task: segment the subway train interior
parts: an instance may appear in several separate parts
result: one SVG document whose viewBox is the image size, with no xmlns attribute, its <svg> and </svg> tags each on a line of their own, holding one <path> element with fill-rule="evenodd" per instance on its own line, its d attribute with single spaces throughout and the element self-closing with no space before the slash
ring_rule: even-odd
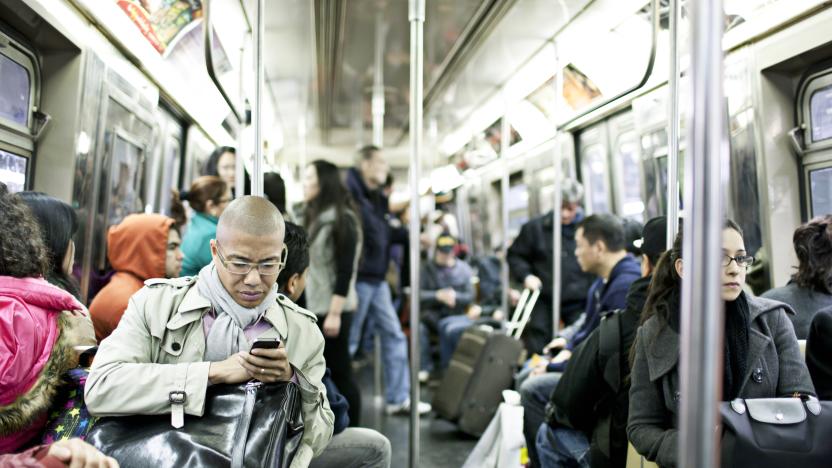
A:
<svg viewBox="0 0 832 468">
<path fill-rule="evenodd" d="M 0 0 L 0 180 L 10 193 L 40 191 L 71 206 L 77 216 L 72 273 L 78 287 L 78 300 L 87 308 L 114 274 L 108 232 L 136 213 L 176 216 L 179 197 L 204 175 L 220 176 L 234 197 L 263 194 L 268 172 L 279 174 L 285 186 L 284 219 L 304 226 L 310 167 L 323 191 L 321 159 L 337 166 L 343 180 L 355 175 L 370 200 L 387 200 L 383 228 L 367 226 L 363 202 L 354 202 L 364 250 L 355 252 L 359 308 L 370 314 L 348 359 L 361 399 L 360 425 L 386 437 L 391 449 L 382 463 L 334 457 L 328 466 L 458 467 L 649 466 L 718 466 L 747 466 L 773 452 L 761 442 L 730 458 L 724 437 L 707 428 L 719 423 L 724 354 L 737 340 L 723 334 L 718 272 L 743 268 L 745 307 L 757 307 L 751 298 L 791 283 L 799 262 L 796 229 L 832 213 L 832 1 L 815 0 Z M 572 269 L 583 242 L 597 243 L 589 234 L 592 218 L 638 228 L 625 247 L 647 242 L 647 222 L 661 215 L 672 221 L 662 232 L 663 251 L 683 231 L 685 267 L 677 266 L 683 319 L 674 339 L 681 352 L 678 382 L 665 383 L 649 369 L 651 393 L 672 400 L 672 448 L 644 443 L 647 436 L 633 427 L 636 409 L 632 403 L 622 452 L 598 446 L 592 427 L 571 429 L 583 439 L 583 453 L 561 464 L 544 455 L 538 433 L 523 426 L 530 416 L 519 376 L 547 357 L 519 338 L 534 314 L 549 314 L 546 343 L 570 324 L 564 300 L 581 271 Z M 545 284 L 530 285 L 510 260 L 516 239 L 540 219 L 548 222 L 528 263 L 548 262 Z M 425 270 L 448 253 L 471 266 L 467 280 L 472 296 L 463 310 L 441 294 L 450 276 Z M 445 356 L 443 337 L 419 323 L 432 313 L 431 300 L 470 318 L 457 348 Z M 816 380 L 803 400 L 810 411 L 788 427 L 832 435 L 832 413 Z M 480 340 L 480 353 L 490 348 L 494 334 L 519 351 L 510 355 L 508 380 L 495 377 L 502 361 L 461 355 L 462 344 Z M 393 364 L 376 309 L 392 306 L 394 335 L 407 341 L 407 354 Z M 362 267 L 384 261 L 386 300 L 362 293 Z M 751 385 L 773 375 L 780 355 L 781 393 L 785 352 L 766 335 L 775 360 L 750 369 Z M 460 408 L 481 406 L 476 424 L 442 410 L 445 392 L 457 392 Z M 708 256 L 720 250 L 723 216 L 734 221 L 745 247 Z M 406 403 L 390 400 L 390 366 L 396 364 L 409 383 Z M 817 461 L 828 439 L 793 458 L 807 467 L 830 466 L 832 458 Z M 229 146 L 234 166 L 224 170 L 207 171 L 213 151 Z M 464 368 L 480 381 L 467 386 L 450 380 Z M 567 427 L 552 404 L 542 423 Z M 807 430 L 802 424 L 812 419 L 817 395 L 824 410 Z M 546 450 L 570 449 L 550 436 Z M 604 289 L 612 273 L 594 271 Z M 748 348 L 759 333 L 748 321 Z M 583 400 L 588 417 L 601 403 Z M 367 183 L 371 162 L 381 180 Z M 244 466 L 266 466 L 263 460 L 247 458 Z M 605 465 L 596 461 L 596 448 L 609 457 Z M 425 359 L 437 361 L 430 373 L 423 372 Z M 564 207 L 573 205 L 577 214 L 564 219 Z M 377 236 L 388 242 L 371 253 Z M 825 294 L 832 295 L 832 275 L 828 274 Z M 631 396 L 638 389 L 634 363 Z M 646 341 L 647 321 L 637 340 Z"/>
</svg>

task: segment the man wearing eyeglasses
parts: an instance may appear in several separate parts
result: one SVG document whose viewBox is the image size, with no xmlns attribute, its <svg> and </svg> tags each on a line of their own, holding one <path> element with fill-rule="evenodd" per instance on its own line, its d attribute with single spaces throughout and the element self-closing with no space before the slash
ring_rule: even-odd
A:
<svg viewBox="0 0 832 468">
<path fill-rule="evenodd" d="M 253 380 L 265 382 L 294 381 L 300 389 L 304 424 L 302 443 L 295 456 L 292 467 L 303 467 L 326 447 L 333 431 L 333 418 L 321 380 L 325 371 L 324 340 L 315 323 L 315 316 L 276 292 L 276 280 L 284 264 L 287 252 L 283 241 L 285 228 L 282 216 L 268 200 L 258 197 L 244 197 L 231 202 L 219 219 L 216 238 L 211 241 L 212 262 L 193 277 L 148 280 L 145 287 L 132 297 L 119 325 L 109 338 L 101 343 L 85 388 L 86 404 L 93 415 L 170 414 L 173 427 L 181 427 L 185 415 L 202 416 L 207 386 L 217 384 L 238 384 Z M 260 338 L 280 338 L 280 346 L 275 349 L 251 349 L 251 343 Z"/>
</svg>

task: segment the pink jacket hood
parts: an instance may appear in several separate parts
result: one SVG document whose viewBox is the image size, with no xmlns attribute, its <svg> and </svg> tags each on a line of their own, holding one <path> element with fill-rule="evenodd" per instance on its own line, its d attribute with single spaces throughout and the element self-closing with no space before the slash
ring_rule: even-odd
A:
<svg viewBox="0 0 832 468">
<path fill-rule="evenodd" d="M 16 278 L 0 275 L 0 406 L 8 405 L 27 392 L 35 383 L 49 359 L 59 334 L 58 325 L 58 317 L 62 311 L 83 309 L 82 305 L 70 294 L 40 278 Z"/>
</svg>

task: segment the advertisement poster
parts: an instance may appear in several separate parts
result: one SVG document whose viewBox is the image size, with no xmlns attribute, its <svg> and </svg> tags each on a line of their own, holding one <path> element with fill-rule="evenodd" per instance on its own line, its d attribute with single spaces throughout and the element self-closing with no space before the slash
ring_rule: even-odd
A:
<svg viewBox="0 0 832 468">
<path fill-rule="evenodd" d="M 163 56 L 167 56 L 174 49 L 181 38 L 194 28 L 203 14 L 201 0 L 115 0 L 119 7 L 124 11 L 154 48 Z"/>
</svg>

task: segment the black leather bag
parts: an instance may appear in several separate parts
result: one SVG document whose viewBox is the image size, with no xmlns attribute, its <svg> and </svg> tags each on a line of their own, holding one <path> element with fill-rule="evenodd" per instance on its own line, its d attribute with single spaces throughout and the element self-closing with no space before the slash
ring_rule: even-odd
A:
<svg viewBox="0 0 832 468">
<path fill-rule="evenodd" d="M 87 441 L 106 454 L 116 459 L 122 468 L 213 467 L 229 466 L 235 468 L 273 467 L 278 468 L 289 467 L 301 441 L 303 430 L 300 392 L 294 383 L 264 384 L 256 381 L 241 385 L 216 385 L 208 387 L 203 417 L 185 416 L 184 427 L 177 429 L 171 427 L 171 414 L 146 416 L 106 417 L 99 420 L 87 437 Z"/>
<path fill-rule="evenodd" d="M 723 425 L 721 466 L 726 467 L 775 468 L 791 467 L 800 468 L 827 468 L 832 466 L 832 402 L 821 402 L 813 397 L 798 398 L 740 399 L 721 403 L 720 409 Z"/>
</svg>

